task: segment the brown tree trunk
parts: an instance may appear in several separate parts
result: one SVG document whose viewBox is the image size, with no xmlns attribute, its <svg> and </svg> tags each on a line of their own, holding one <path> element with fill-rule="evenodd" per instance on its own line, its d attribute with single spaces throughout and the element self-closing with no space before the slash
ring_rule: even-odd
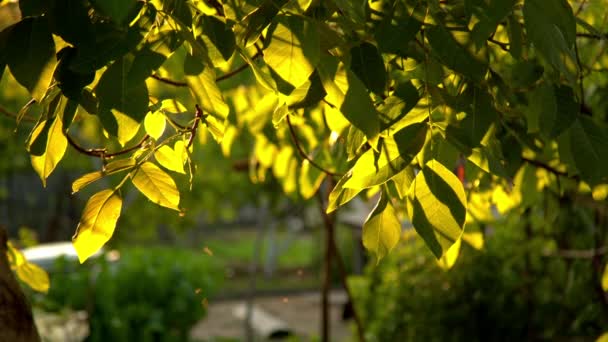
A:
<svg viewBox="0 0 608 342">
<path fill-rule="evenodd" d="M 28 342 L 33 341 L 41 341 L 35 326 L 30 305 L 22 291 L 10 268 L 6 254 L 7 248 L 7 233 L 4 227 L 0 226 L 0 341 Z"/>
</svg>

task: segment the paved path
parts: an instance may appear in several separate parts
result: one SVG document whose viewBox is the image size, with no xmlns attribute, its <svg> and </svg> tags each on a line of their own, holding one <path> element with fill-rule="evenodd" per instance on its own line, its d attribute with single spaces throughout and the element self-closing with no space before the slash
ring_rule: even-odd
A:
<svg viewBox="0 0 608 342">
<path fill-rule="evenodd" d="M 257 298 L 254 303 L 255 306 L 287 323 L 294 332 L 306 342 L 312 337 L 319 336 L 320 328 L 320 293 L 304 293 L 283 296 L 265 297 Z M 234 316 L 234 308 L 245 303 L 243 300 L 228 300 L 209 303 L 209 312 L 205 319 L 195 325 L 190 335 L 195 341 L 206 340 L 215 337 L 234 338 L 244 341 L 244 322 Z M 349 341 L 351 334 L 351 323 L 341 321 L 342 306 L 347 301 L 344 292 L 335 290 L 330 294 L 330 304 L 332 341 Z"/>
</svg>

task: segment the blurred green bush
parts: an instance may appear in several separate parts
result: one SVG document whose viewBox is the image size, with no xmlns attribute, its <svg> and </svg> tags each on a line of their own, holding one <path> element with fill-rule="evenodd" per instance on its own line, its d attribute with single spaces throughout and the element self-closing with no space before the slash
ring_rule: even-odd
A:
<svg viewBox="0 0 608 342">
<path fill-rule="evenodd" d="M 593 340 L 605 330 L 607 315 L 606 308 L 602 306 L 597 287 L 597 277 L 591 258 L 565 258 L 559 253 L 560 243 L 570 244 L 574 248 L 593 245 L 592 239 L 593 233 L 584 223 L 584 216 L 575 210 L 562 209 L 555 226 L 549 226 L 539 217 L 516 213 L 486 229 L 485 246 L 480 252 L 464 243 L 455 265 L 450 271 L 443 271 L 421 239 L 415 234 L 407 233 L 400 244 L 381 264 L 369 263 L 364 276 L 350 278 L 350 284 L 354 291 L 358 310 L 363 316 L 369 341 L 509 341 L 532 340 Z"/>
<path fill-rule="evenodd" d="M 104 256 L 80 266 L 63 259 L 58 261 L 51 275 L 51 287 L 47 295 L 38 295 L 33 297 L 34 305 L 49 311 L 59 311 L 67 307 L 88 312 L 91 333 L 87 341 L 186 341 L 191 327 L 206 315 L 206 298 L 220 285 L 222 273 L 222 266 L 204 253 L 174 248 L 150 247 L 135 247 L 117 251 L 110 251 Z"/>
</svg>

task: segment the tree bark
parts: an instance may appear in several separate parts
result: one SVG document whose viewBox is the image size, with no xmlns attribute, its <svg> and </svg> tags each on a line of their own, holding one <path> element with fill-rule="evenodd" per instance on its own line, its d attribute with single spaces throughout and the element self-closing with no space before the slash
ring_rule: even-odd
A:
<svg viewBox="0 0 608 342">
<path fill-rule="evenodd" d="M 0 341 L 27 342 L 40 340 L 34 321 L 30 305 L 27 299 L 21 289 L 11 270 L 7 257 L 7 233 L 4 227 L 0 225 Z"/>
</svg>

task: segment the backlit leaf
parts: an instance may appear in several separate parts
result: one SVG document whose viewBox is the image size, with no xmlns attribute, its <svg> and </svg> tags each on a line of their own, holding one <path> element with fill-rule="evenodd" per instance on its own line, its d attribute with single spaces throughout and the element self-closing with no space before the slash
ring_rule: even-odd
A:
<svg viewBox="0 0 608 342">
<path fill-rule="evenodd" d="M 165 117 L 162 113 L 158 112 L 151 112 L 146 115 L 144 122 L 144 126 L 147 134 L 156 140 L 157 140 L 163 135 L 166 125 L 166 121 Z"/>
<path fill-rule="evenodd" d="M 113 174 L 122 171 L 128 170 L 136 165 L 135 159 L 131 158 L 115 160 L 107 164 L 102 171 L 96 171 L 85 174 L 80 177 L 72 183 L 72 193 L 75 193 L 79 191 L 83 188 L 107 175 Z"/>
<path fill-rule="evenodd" d="M 48 132 L 45 152 L 40 156 L 31 155 L 31 162 L 34 169 L 41 179 L 44 186 L 46 186 L 46 180 L 63 157 L 67 148 L 67 140 L 63 132 L 62 119 L 60 115 L 57 115 L 53 120 Z"/>
<path fill-rule="evenodd" d="M 122 200 L 115 190 L 106 189 L 95 194 L 87 201 L 73 240 L 73 244 L 80 262 L 82 263 L 99 250 L 112 236 L 115 230 L 116 224 L 121 212 Z"/>
<path fill-rule="evenodd" d="M 8 249 L 7 254 L 11 267 L 16 273 L 19 279 L 28 285 L 29 287 L 38 292 L 47 293 L 50 286 L 50 282 L 48 273 L 38 265 L 29 262 L 25 257 L 22 252 L 17 249 L 9 240 L 6 245 Z"/>
<path fill-rule="evenodd" d="M 319 33 L 317 27 L 311 22 L 303 19 L 297 16 L 280 16 L 276 18 L 276 25 L 271 27 L 269 34 L 270 38 L 264 51 L 264 61 L 283 79 L 295 87 L 299 86 L 306 82 L 314 70 L 319 60 L 320 49 L 319 40 Z"/>
<path fill-rule="evenodd" d="M 146 162 L 137 169 L 132 177 L 132 181 L 136 188 L 150 200 L 158 205 L 179 211 L 179 207 L 180 195 L 175 183 L 171 177 L 157 166 L 150 162 Z"/>
<path fill-rule="evenodd" d="M 190 55 L 187 55 L 184 70 L 186 74 L 186 81 L 197 102 L 203 110 L 206 116 L 203 121 L 207 126 L 214 139 L 219 142 L 222 140 L 225 127 L 225 121 L 229 112 L 229 107 L 224 101 L 222 94 L 217 86 L 215 79 L 215 72 L 211 66 L 205 65 Z"/>
<path fill-rule="evenodd" d="M 336 185 L 332 191 L 329 196 L 328 206 L 326 210 L 327 213 L 331 213 L 354 198 L 362 189 L 353 189 L 345 188 L 344 185 L 350 178 L 353 173 L 349 172 L 341 178 Z"/>
<path fill-rule="evenodd" d="M 174 150 L 174 149 L 166 145 L 162 145 L 154 154 L 155 158 L 159 164 L 168 169 L 180 173 L 185 174 L 184 167 L 184 162 L 185 162 L 183 154 L 185 151 L 185 149 L 181 149 L 181 151 Z M 181 143 L 183 147 L 183 142 L 181 142 Z"/>
<path fill-rule="evenodd" d="M 392 250 L 398 244 L 401 234 L 401 224 L 397 217 L 394 209 L 388 198 L 387 194 L 383 193 L 380 198 L 376 206 L 370 214 L 363 226 L 362 239 L 364 247 L 375 254 L 378 262 Z"/>
<path fill-rule="evenodd" d="M 447 168 L 435 160 L 430 160 L 417 175 L 410 187 L 407 202 L 407 209 L 412 223 L 417 232 L 424 240 L 435 256 L 440 259 L 455 242 L 459 240 L 462 234 L 466 215 L 466 198 L 463 186 L 459 179 Z"/>
<path fill-rule="evenodd" d="M 344 185 L 345 188 L 363 189 L 384 183 L 407 167 L 422 147 L 424 143 L 426 135 L 427 127 L 426 123 L 417 123 L 409 126 L 396 133 L 393 137 L 386 137 L 380 144 L 379 152 L 370 149 L 363 154 L 357 161 L 352 169 L 352 176 Z"/>
<path fill-rule="evenodd" d="M 332 105 L 338 108 L 341 112 L 351 124 L 364 133 L 368 140 L 372 142 L 377 141 L 380 128 L 378 116 L 376 109 L 371 101 L 366 88 L 356 75 L 341 62 L 332 56 L 323 56 L 319 64 L 318 69 L 321 80 L 327 94 L 326 99 Z"/>
<path fill-rule="evenodd" d="M 441 258 L 437 260 L 438 265 L 444 270 L 448 270 L 452 268 L 456 261 L 458 257 L 460 252 L 461 244 L 462 239 L 460 239 L 455 242 Z"/>
</svg>

